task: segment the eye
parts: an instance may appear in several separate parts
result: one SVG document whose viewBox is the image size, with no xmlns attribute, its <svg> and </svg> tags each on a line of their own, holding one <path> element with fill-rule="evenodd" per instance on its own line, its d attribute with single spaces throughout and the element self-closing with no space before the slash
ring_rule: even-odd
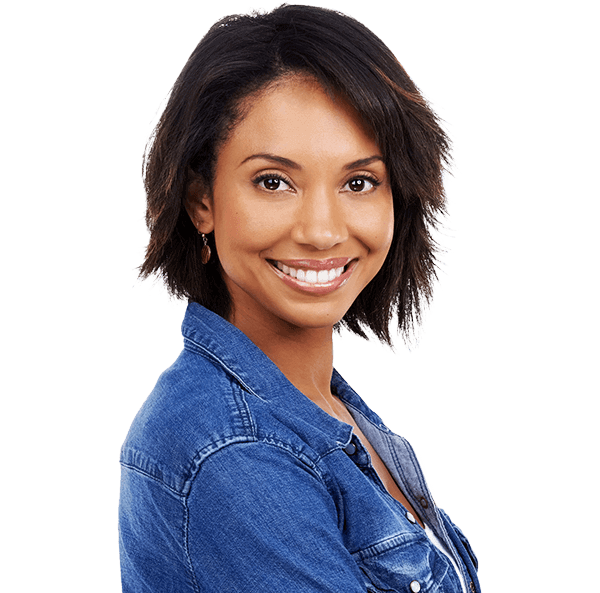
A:
<svg viewBox="0 0 600 593">
<path fill-rule="evenodd" d="M 381 184 L 373 178 L 361 177 L 356 177 L 347 182 L 346 186 L 348 190 L 354 193 L 364 193 L 369 192 Z"/>
<path fill-rule="evenodd" d="M 264 174 L 253 180 L 253 183 L 261 188 L 272 192 L 281 191 L 285 191 L 291 189 L 290 184 L 285 180 L 281 176 L 272 174 Z"/>
</svg>

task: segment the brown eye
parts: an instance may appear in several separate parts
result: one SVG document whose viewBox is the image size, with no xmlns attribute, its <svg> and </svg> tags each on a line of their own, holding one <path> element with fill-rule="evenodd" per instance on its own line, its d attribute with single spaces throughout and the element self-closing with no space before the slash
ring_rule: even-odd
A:
<svg viewBox="0 0 600 593">
<path fill-rule="evenodd" d="M 368 191 L 375 187 L 375 183 L 365 178 L 357 178 L 350 180 L 347 184 L 349 190 L 356 193 Z"/>
<path fill-rule="evenodd" d="M 284 180 L 279 177 L 275 176 L 263 176 L 254 182 L 260 187 L 269 191 L 284 191 L 290 189 L 289 184 Z"/>
<path fill-rule="evenodd" d="M 280 180 L 276 178 L 272 178 L 268 179 L 265 179 L 263 182 L 264 187 L 269 190 L 275 190 L 279 189 L 280 184 Z"/>
<path fill-rule="evenodd" d="M 358 192 L 363 190 L 364 188 L 365 183 L 363 179 L 355 179 L 351 181 L 349 186 L 352 191 Z"/>
</svg>

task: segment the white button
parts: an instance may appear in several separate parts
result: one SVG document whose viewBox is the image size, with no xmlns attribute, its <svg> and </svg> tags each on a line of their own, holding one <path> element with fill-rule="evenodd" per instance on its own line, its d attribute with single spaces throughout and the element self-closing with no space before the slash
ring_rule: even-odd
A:
<svg viewBox="0 0 600 593">
<path fill-rule="evenodd" d="M 416 519 L 415 518 L 411 512 L 407 511 L 406 516 L 407 520 L 412 523 L 414 524 L 416 523 Z"/>
<path fill-rule="evenodd" d="M 410 588 L 413 593 L 417 593 L 421 590 L 421 586 L 419 582 L 415 580 L 410 583 Z"/>
</svg>

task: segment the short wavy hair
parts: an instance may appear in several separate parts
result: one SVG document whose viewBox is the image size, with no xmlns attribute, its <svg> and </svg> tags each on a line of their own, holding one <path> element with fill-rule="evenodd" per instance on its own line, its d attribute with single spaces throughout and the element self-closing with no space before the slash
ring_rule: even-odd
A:
<svg viewBox="0 0 600 593">
<path fill-rule="evenodd" d="M 216 23 L 199 43 L 173 86 L 168 103 L 149 142 L 144 161 L 144 178 L 147 197 L 146 221 L 151 235 L 140 273 L 142 277 L 155 273 L 162 277 L 173 295 L 190 299 L 227 318 L 231 310 L 231 299 L 225 285 L 212 233 L 208 238 L 214 256 L 206 266 L 201 263 L 202 242 L 184 207 L 189 183 L 200 178 L 205 187 L 212 188 L 218 150 L 236 124 L 243 118 L 242 101 L 280 78 L 296 73 L 314 77 L 328 92 L 341 94 L 358 112 L 381 148 L 390 179 L 395 219 L 392 245 L 382 268 L 350 307 L 340 323 L 364 338 L 368 328 L 382 341 L 391 344 L 389 327 L 395 313 L 400 331 L 407 337 L 420 320 L 423 301 L 429 301 L 436 276 L 436 246 L 432 234 L 446 205 L 441 174 L 449 160 L 449 142 L 436 116 L 394 55 L 378 37 L 358 21 L 334 11 L 309 6 L 283 5 L 271 12 L 229 16 Z"/>
</svg>

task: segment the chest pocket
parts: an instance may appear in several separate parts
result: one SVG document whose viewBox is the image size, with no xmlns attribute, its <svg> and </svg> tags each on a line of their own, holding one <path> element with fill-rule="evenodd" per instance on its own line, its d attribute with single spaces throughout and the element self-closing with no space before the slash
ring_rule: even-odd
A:
<svg viewBox="0 0 600 593">
<path fill-rule="evenodd" d="M 389 538 L 353 554 L 354 558 L 365 577 L 366 590 L 370 593 L 388 592 L 397 593 L 462 593 L 461 585 L 455 572 L 449 561 L 431 543 L 425 534 L 407 533 Z"/>
</svg>

